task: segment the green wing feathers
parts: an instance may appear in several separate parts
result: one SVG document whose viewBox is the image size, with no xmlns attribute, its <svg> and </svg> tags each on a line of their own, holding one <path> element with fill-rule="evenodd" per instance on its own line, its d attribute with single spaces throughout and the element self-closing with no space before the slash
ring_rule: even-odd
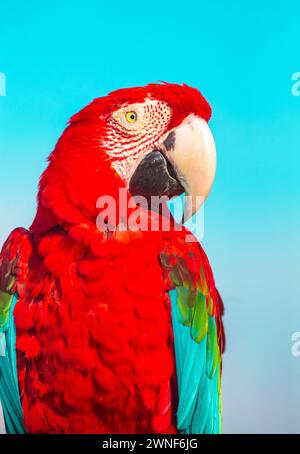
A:
<svg viewBox="0 0 300 454">
<path fill-rule="evenodd" d="M 186 260 L 177 255 L 179 251 L 163 253 L 160 257 L 161 264 L 166 271 L 169 283 L 176 362 L 179 400 L 177 414 L 177 426 L 179 431 L 184 434 L 195 433 L 220 433 L 222 428 L 221 376 L 222 366 L 222 357 L 225 341 L 222 319 L 223 311 L 223 304 L 219 294 L 215 287 L 212 272 L 207 258 L 199 243 L 200 251 L 194 254 L 189 252 Z"/>
<path fill-rule="evenodd" d="M 29 260 L 32 250 L 31 238 L 29 232 L 21 228 L 13 231 L 3 246 L 0 256 L 0 400 L 2 405 L 6 429 L 7 433 L 11 434 L 24 433 L 22 406 L 21 408 L 18 382 L 16 353 L 16 336 L 13 311 L 18 298 L 24 292 L 24 288 Z"/>
</svg>

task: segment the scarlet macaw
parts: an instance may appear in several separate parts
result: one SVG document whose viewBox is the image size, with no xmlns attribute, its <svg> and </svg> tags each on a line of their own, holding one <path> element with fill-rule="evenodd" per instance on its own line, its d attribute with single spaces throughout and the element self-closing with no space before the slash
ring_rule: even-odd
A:
<svg viewBox="0 0 300 454">
<path fill-rule="evenodd" d="M 210 106 L 198 90 L 185 85 L 163 83 L 118 90 L 96 100 L 73 116 L 50 156 L 48 166 L 40 179 L 37 213 L 29 230 L 18 228 L 12 232 L 3 247 L 0 258 L 0 393 L 7 433 L 216 433 L 221 431 L 221 356 L 224 349 L 223 304 L 215 285 L 210 264 L 199 242 L 186 240 L 189 233 L 185 228 L 177 230 L 173 219 L 170 230 L 144 231 L 129 228 L 114 230 L 106 220 L 106 231 L 98 229 L 95 222 L 99 213 L 96 203 L 100 195 L 108 195 L 117 201 L 121 187 L 128 196 L 177 195 L 184 191 L 192 197 L 190 215 L 200 207 L 196 195 L 206 197 L 212 184 L 215 171 L 215 153 L 214 142 L 207 123 L 211 115 Z M 162 217 L 160 213 L 140 211 L 140 217 L 148 215 Z"/>
</svg>

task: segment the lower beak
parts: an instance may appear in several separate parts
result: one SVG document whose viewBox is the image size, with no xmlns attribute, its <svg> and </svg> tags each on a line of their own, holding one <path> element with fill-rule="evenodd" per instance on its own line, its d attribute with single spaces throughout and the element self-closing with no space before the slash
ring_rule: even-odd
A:
<svg viewBox="0 0 300 454">
<path fill-rule="evenodd" d="M 129 189 L 132 195 L 141 195 L 148 198 L 154 195 L 173 197 L 185 191 L 185 198 L 184 221 L 187 221 L 201 206 L 207 197 L 212 185 L 214 179 L 216 167 L 216 152 L 215 143 L 209 127 L 206 121 L 200 118 L 194 116 L 190 116 L 183 121 L 183 123 L 170 132 L 168 136 L 159 147 L 147 154 L 137 166 L 130 180 Z"/>
<path fill-rule="evenodd" d="M 172 147 L 168 147 L 168 139 L 164 143 L 164 147 L 163 151 L 169 161 L 173 167 L 177 177 L 185 191 L 185 200 L 184 221 L 187 221 L 201 206 L 207 197 L 214 180 L 216 168 L 216 149 L 213 137 L 209 127 L 206 121 L 197 117 L 192 117 L 186 119 L 181 125 L 174 130 L 173 142 Z"/>
</svg>

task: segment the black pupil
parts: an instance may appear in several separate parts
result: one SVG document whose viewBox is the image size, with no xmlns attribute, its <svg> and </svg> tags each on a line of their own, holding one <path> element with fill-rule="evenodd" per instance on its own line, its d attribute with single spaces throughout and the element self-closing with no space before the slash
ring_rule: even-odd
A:
<svg viewBox="0 0 300 454">
<path fill-rule="evenodd" d="M 135 118 L 135 114 L 131 114 L 130 116 L 131 120 L 134 120 Z"/>
</svg>

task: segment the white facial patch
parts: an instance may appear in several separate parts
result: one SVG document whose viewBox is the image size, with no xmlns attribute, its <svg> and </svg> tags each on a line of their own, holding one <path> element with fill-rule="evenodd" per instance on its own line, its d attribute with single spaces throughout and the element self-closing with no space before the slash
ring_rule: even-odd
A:
<svg viewBox="0 0 300 454">
<path fill-rule="evenodd" d="M 144 103 L 139 103 L 124 105 L 114 113 L 104 143 L 106 149 L 109 156 L 112 160 L 112 165 L 119 174 L 123 180 L 127 182 L 137 162 L 155 147 L 161 140 L 165 133 L 171 117 L 171 109 L 168 104 L 162 101 L 154 100 L 146 98 Z"/>
</svg>

